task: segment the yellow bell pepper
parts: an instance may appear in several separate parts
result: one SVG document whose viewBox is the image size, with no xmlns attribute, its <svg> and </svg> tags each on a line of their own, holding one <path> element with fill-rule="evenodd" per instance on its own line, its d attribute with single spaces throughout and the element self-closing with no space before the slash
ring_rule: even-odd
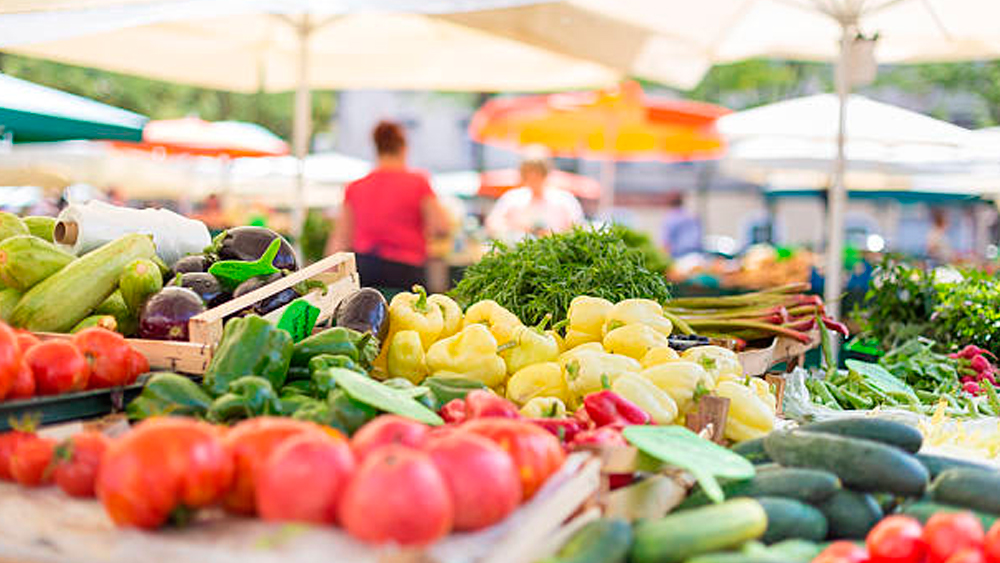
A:
<svg viewBox="0 0 1000 563">
<path fill-rule="evenodd" d="M 569 402 L 569 390 L 564 376 L 562 367 L 557 362 L 545 362 L 527 366 L 519 370 L 510 377 L 506 386 L 506 397 L 519 405 L 523 405 L 538 397 L 548 397 L 557 398 L 565 402 Z"/>
<path fill-rule="evenodd" d="M 612 385 L 611 389 L 620 396 L 634 403 L 648 414 L 656 424 L 671 424 L 677 418 L 678 412 L 677 404 L 669 394 L 655 385 L 649 380 L 641 375 L 634 373 L 627 373 L 618 377 Z"/>
<path fill-rule="evenodd" d="M 395 333 L 388 347 L 387 369 L 389 377 L 402 377 L 418 385 L 429 374 L 424 351 L 419 333 L 413 330 L 403 330 Z"/>
<path fill-rule="evenodd" d="M 671 321 L 664 316 L 662 306 L 655 301 L 647 299 L 626 299 L 614 305 L 607 315 L 602 330 L 604 335 L 616 328 L 632 324 L 645 324 L 659 332 L 665 337 L 670 335 L 673 327 Z"/>
<path fill-rule="evenodd" d="M 389 311 L 389 331 L 378 356 L 373 363 L 375 377 L 384 377 L 387 372 L 387 360 L 389 345 L 397 332 L 405 330 L 413 330 L 419 334 L 424 350 L 428 349 L 440 336 L 444 322 L 440 307 L 429 305 L 426 292 L 422 286 L 414 286 L 412 293 L 405 292 L 396 294 L 390 302 Z"/>
<path fill-rule="evenodd" d="M 650 349 L 640 360 L 643 368 L 648 368 L 653 366 L 675 361 L 679 360 L 680 356 L 677 351 L 667 346 Z"/>
<path fill-rule="evenodd" d="M 589 394 L 602 390 L 606 384 L 610 386 L 616 378 L 625 373 L 638 373 L 641 369 L 641 364 L 635 359 L 621 355 L 611 354 L 601 351 L 588 351 L 580 352 L 568 358 L 563 365 L 564 376 L 567 382 L 571 396 L 578 400 Z"/>
<path fill-rule="evenodd" d="M 772 389 L 770 384 L 762 378 L 752 377 L 749 381 L 750 386 L 760 398 L 766 402 L 770 407 L 772 411 L 776 410 L 777 404 L 777 397 L 772 393 Z"/>
<path fill-rule="evenodd" d="M 435 294 L 428 297 L 427 301 L 430 305 L 438 307 L 441 311 L 443 319 L 443 328 L 438 338 L 445 338 L 453 335 L 457 333 L 461 330 L 463 323 L 463 314 L 459 305 L 451 298 L 446 295 L 440 294 Z"/>
<path fill-rule="evenodd" d="M 558 331 L 554 330 L 547 330 L 545 333 L 552 336 L 555 341 L 556 341 L 560 354 L 566 350 L 565 342 L 564 338 L 560 335 Z"/>
<path fill-rule="evenodd" d="M 546 332 L 540 327 L 531 327 L 521 326 L 516 329 L 510 342 L 500 344 L 500 355 L 506 363 L 508 374 L 512 374 L 529 365 L 545 362 L 556 361 L 560 355 L 559 344 L 552 335 Z M 547 318 L 543 323 L 547 322 Z"/>
<path fill-rule="evenodd" d="M 603 338 L 602 329 L 607 313 L 612 309 L 613 304 L 605 299 L 586 296 L 577 296 L 571 301 L 567 314 L 567 322 L 565 342 L 565 348 L 570 349 L 589 342 L 601 342 Z"/>
<path fill-rule="evenodd" d="M 463 322 L 463 327 L 468 327 L 473 324 L 481 324 L 486 326 L 493 335 L 498 344 L 504 344 L 512 340 L 515 332 L 523 324 L 516 316 L 493 300 L 483 300 L 472 305 L 467 309 Z"/>
<path fill-rule="evenodd" d="M 641 371 L 640 375 L 652 382 L 655 386 L 664 391 L 672 397 L 681 413 L 687 413 L 692 405 L 696 392 L 709 392 L 712 387 L 712 379 L 702 367 L 692 362 L 684 361 L 675 361 L 654 366 Z"/>
<path fill-rule="evenodd" d="M 562 400 L 554 397 L 535 397 L 526 403 L 519 411 L 522 416 L 528 418 L 562 418 L 566 416 L 567 412 L 566 406 Z"/>
<path fill-rule="evenodd" d="M 742 379 L 744 374 L 742 365 L 734 351 L 718 346 L 711 345 L 693 347 L 686 350 L 680 355 L 682 359 L 698 363 L 711 375 L 715 381 Z"/>
<path fill-rule="evenodd" d="M 773 409 L 752 389 L 737 382 L 728 380 L 719 383 L 715 390 L 715 395 L 728 398 L 730 402 L 725 432 L 725 437 L 736 442 L 740 442 L 764 436 L 773 430 L 775 425 L 775 414 Z"/>
<path fill-rule="evenodd" d="M 564 364 L 571 358 L 582 352 L 592 351 L 601 352 L 605 352 L 603 345 L 599 342 L 590 342 L 588 343 L 582 344 L 561 353 L 558 360 L 560 364 Z"/>
<path fill-rule="evenodd" d="M 668 347 L 667 337 L 647 325 L 638 323 L 623 326 L 609 331 L 602 340 L 606 352 L 625 355 L 640 361 L 650 349 Z"/>
<path fill-rule="evenodd" d="M 504 383 L 506 375 L 506 365 L 497 353 L 497 342 L 490 332 L 483 324 L 473 324 L 464 328 L 457 334 L 434 343 L 427 352 L 426 359 L 429 370 L 434 376 L 451 377 L 460 377 L 481 382 L 489 387 L 495 387 Z"/>
</svg>

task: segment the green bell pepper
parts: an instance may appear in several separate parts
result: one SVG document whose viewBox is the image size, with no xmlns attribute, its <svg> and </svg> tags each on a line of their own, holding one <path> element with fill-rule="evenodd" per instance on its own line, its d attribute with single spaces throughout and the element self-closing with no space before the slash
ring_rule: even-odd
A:
<svg viewBox="0 0 1000 563">
<path fill-rule="evenodd" d="M 355 360 L 346 355 L 341 355 L 321 354 L 310 359 L 308 363 L 308 371 L 313 374 L 326 368 L 333 367 L 339 367 L 352 370 L 367 375 L 367 370 L 358 365 Z"/>
<path fill-rule="evenodd" d="M 137 420 L 163 415 L 196 416 L 203 415 L 208 409 L 212 401 L 211 397 L 189 378 L 173 373 L 164 372 L 153 375 L 146 384 L 140 395 L 133 400 L 127 407 L 127 413 L 130 419 Z"/>
<path fill-rule="evenodd" d="M 286 380 L 286 384 L 295 381 L 310 380 L 311 376 L 311 372 L 308 368 L 295 366 L 297 367 L 290 367 L 287 373 Z"/>
<path fill-rule="evenodd" d="M 479 381 L 464 378 L 436 376 L 432 376 L 425 379 L 420 385 L 428 387 L 439 405 L 444 405 L 454 399 L 464 399 L 467 394 L 472 391 L 478 389 L 487 389 L 486 385 Z"/>
<path fill-rule="evenodd" d="M 385 386 L 407 392 L 407 394 L 425 406 L 434 411 L 438 411 L 441 405 L 438 402 L 430 389 L 422 385 L 417 386 L 407 379 L 403 378 L 392 378 L 382 382 Z"/>
<path fill-rule="evenodd" d="M 329 394 L 327 402 L 334 422 L 330 425 L 342 430 L 349 436 L 380 414 L 380 410 L 352 398 L 342 389 L 336 389 Z"/>
<path fill-rule="evenodd" d="M 293 394 L 302 395 L 314 398 L 317 398 L 322 395 L 317 392 L 315 384 L 310 380 L 295 380 L 287 383 L 281 390 L 282 396 Z"/>
<path fill-rule="evenodd" d="M 212 395 L 217 396 L 227 393 L 231 383 L 238 378 L 249 375 L 259 376 L 267 380 L 273 389 L 281 388 L 284 384 L 293 350 L 292 339 L 286 331 L 279 329 L 261 317 L 254 315 L 249 315 L 245 317 L 232 319 L 226 324 L 222 339 L 204 375 L 203 387 Z"/>
<path fill-rule="evenodd" d="M 316 402 L 316 399 L 306 395 L 300 394 L 296 392 L 283 393 L 279 400 L 279 414 L 283 416 L 292 416 L 299 410 L 306 405 Z"/>
<path fill-rule="evenodd" d="M 233 420 L 280 413 L 281 409 L 281 404 L 270 382 L 262 377 L 250 375 L 241 377 L 230 383 L 229 391 L 216 399 L 208 410 L 207 419 L 213 422 L 227 422 Z"/>
<path fill-rule="evenodd" d="M 340 355 L 346 356 L 355 361 L 360 360 L 359 350 L 367 346 L 371 338 L 371 334 L 365 334 L 343 327 L 336 327 L 315 334 L 304 339 L 294 345 L 291 366 L 308 366 L 310 359 L 321 354 Z"/>
</svg>

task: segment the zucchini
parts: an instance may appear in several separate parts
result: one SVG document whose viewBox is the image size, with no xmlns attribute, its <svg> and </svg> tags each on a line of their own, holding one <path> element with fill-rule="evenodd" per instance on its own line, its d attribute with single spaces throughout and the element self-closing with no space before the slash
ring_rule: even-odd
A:
<svg viewBox="0 0 1000 563">
<path fill-rule="evenodd" d="M 844 486 L 861 491 L 891 492 L 900 496 L 919 497 L 924 493 L 929 479 L 927 470 L 915 457 L 895 447 L 872 441 L 821 433 L 794 430 L 773 432 L 765 438 L 765 447 L 769 455 L 779 463 L 786 466 L 812 468 L 830 471 L 840 478 Z"/>
<path fill-rule="evenodd" d="M 989 530 L 997 520 L 997 516 L 976 511 L 967 508 L 934 502 L 928 501 L 918 501 L 903 505 L 900 510 L 901 514 L 912 516 L 924 524 L 935 514 L 940 513 L 946 513 L 969 512 L 976 516 L 981 522 L 984 530 Z"/>
<path fill-rule="evenodd" d="M 13 213 L 5 212 L 0 212 L 0 241 L 1 241 L 13 236 L 24 235 L 29 235 L 30 231 L 22 219 Z"/>
<path fill-rule="evenodd" d="M 27 234 L 8 238 L 0 242 L 0 278 L 6 287 L 25 291 L 57 272 L 74 260 L 74 256 L 39 238 Z"/>
<path fill-rule="evenodd" d="M 11 288 L 0 289 L 0 321 L 8 322 L 13 311 L 22 296 L 22 292 Z"/>
<path fill-rule="evenodd" d="M 12 324 L 33 331 L 66 332 L 87 316 L 110 295 L 115 291 L 124 266 L 136 258 L 151 258 L 155 253 L 155 247 L 150 236 L 141 234 L 129 234 L 104 245 L 77 259 L 27 292 L 18 303 L 11 316 Z"/>
<path fill-rule="evenodd" d="M 732 451 L 740 455 L 755 465 L 767 463 L 772 461 L 764 449 L 763 442 L 763 438 L 756 438 L 739 443 L 732 447 Z"/>
<path fill-rule="evenodd" d="M 990 466 L 961 459 L 927 454 L 917 454 L 916 457 L 925 467 L 929 473 L 932 480 L 946 470 L 957 467 L 972 468 L 991 470 Z"/>
<path fill-rule="evenodd" d="M 881 418 L 858 416 L 848 417 L 812 423 L 799 427 L 804 431 L 834 434 L 846 437 L 871 440 L 897 447 L 912 454 L 919 451 L 922 445 L 923 437 L 919 430 L 907 424 Z"/>
<path fill-rule="evenodd" d="M 620 563 L 624 561 L 632 541 L 632 527 L 628 522 L 622 519 L 608 518 L 601 518 L 585 525 L 572 535 L 555 556 L 543 560 L 544 563 Z"/>
<path fill-rule="evenodd" d="M 934 481 L 929 490 L 931 500 L 940 503 L 958 506 L 991 514 L 1000 515 L 1000 472 L 992 469 L 985 469 L 957 467 L 942 472 Z"/>
<path fill-rule="evenodd" d="M 110 315 L 115 318 L 117 325 L 117 331 L 125 336 L 132 336 L 137 332 L 138 326 L 138 322 L 137 317 L 131 314 L 122 296 L 121 292 L 116 290 L 95 309 L 93 313 L 96 315 Z"/>
<path fill-rule="evenodd" d="M 51 243 L 54 242 L 54 230 L 57 218 L 45 216 L 29 216 L 22 218 L 30 234 Z"/>
<path fill-rule="evenodd" d="M 632 546 L 629 559 L 631 563 L 679 563 L 699 555 L 736 547 L 748 541 L 760 538 L 765 532 L 767 525 L 767 517 L 761 504 L 752 499 L 736 499 L 717 504 L 668 515 L 662 519 L 644 521 L 635 527 L 635 540 Z"/>
<path fill-rule="evenodd" d="M 842 489 L 825 501 L 816 506 L 827 519 L 828 529 L 828 539 L 864 539 L 869 531 L 883 516 L 880 506 L 871 495 L 860 493 L 846 489 Z"/>
<path fill-rule="evenodd" d="M 772 469 L 761 470 L 758 466 L 758 472 L 752 479 L 740 481 L 729 481 L 721 485 L 726 498 L 739 497 L 783 497 L 810 503 L 822 502 L 840 489 L 840 481 L 834 474 L 822 470 L 799 468 L 784 468 L 777 466 Z M 677 508 L 687 509 L 705 505 L 712 502 L 702 490 L 696 490 Z"/>
<path fill-rule="evenodd" d="M 159 268 L 151 259 L 137 259 L 126 265 L 119 281 L 119 290 L 128 309 L 133 317 L 138 317 L 140 310 L 147 299 L 158 292 L 163 288 L 163 277 Z"/>
<path fill-rule="evenodd" d="M 767 514 L 767 528 L 761 540 L 766 544 L 771 544 L 790 539 L 800 539 L 817 542 L 826 538 L 828 531 L 828 526 L 825 516 L 815 507 L 795 500 L 777 497 L 762 497 L 757 499 Z"/>
<path fill-rule="evenodd" d="M 753 541 L 745 543 L 739 551 L 728 551 L 705 554 L 690 559 L 685 563 L 809 563 L 822 551 L 819 545 L 809 541 L 792 539 L 779 542 L 769 546 Z"/>
</svg>

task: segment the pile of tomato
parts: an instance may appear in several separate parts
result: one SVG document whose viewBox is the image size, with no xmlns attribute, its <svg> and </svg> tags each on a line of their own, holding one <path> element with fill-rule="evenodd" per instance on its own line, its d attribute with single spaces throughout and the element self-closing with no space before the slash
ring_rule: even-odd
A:
<svg viewBox="0 0 1000 563">
<path fill-rule="evenodd" d="M 868 534 L 864 547 L 854 543 L 845 541 L 833 542 L 812 563 L 1000 563 L 1000 522 L 995 523 L 986 532 L 979 518 L 968 512 L 941 513 L 930 517 L 924 525 L 912 517 L 896 515 L 883 519 Z"/>
<path fill-rule="evenodd" d="M 85 329 L 67 340 L 53 340 L 41 341 L 30 332 L 15 330 L 0 322 L 0 400 L 26 399 L 38 395 L 54 395 L 83 390 L 115 387 L 134 383 L 139 376 L 149 370 L 149 364 L 144 356 L 131 347 L 126 339 L 118 333 L 97 327 Z"/>
<path fill-rule="evenodd" d="M 258 417 L 227 428 L 184 417 L 149 418 L 115 441 L 93 432 L 80 433 L 60 444 L 23 430 L 0 434 L 0 478 L 31 486 L 56 484 L 72 496 L 97 496 L 112 521 L 119 526 L 153 529 L 189 516 L 199 509 L 218 505 L 234 515 L 258 516 L 266 520 L 339 525 L 355 537 L 368 542 L 419 545 L 430 543 L 455 530 L 476 530 L 500 522 L 531 496 L 560 468 L 566 456 L 557 438 L 530 422 L 503 418 L 486 418 L 435 428 L 396 415 L 383 415 L 369 422 L 350 439 L 332 428 L 290 418 Z"/>
</svg>

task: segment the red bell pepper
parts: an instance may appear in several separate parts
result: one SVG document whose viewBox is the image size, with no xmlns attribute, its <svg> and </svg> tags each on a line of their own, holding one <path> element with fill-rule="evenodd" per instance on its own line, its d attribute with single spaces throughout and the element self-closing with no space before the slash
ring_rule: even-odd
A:
<svg viewBox="0 0 1000 563">
<path fill-rule="evenodd" d="M 520 418 L 520 414 L 516 405 L 512 402 L 489 391 L 480 389 L 476 389 L 468 393 L 465 398 L 465 410 L 467 418 L 471 419 L 489 417 L 514 418 Z"/>
<path fill-rule="evenodd" d="M 590 417 L 585 407 L 581 406 L 573 414 L 572 418 L 579 422 L 582 430 L 587 430 L 592 429 L 596 426 L 594 422 Z"/>
<path fill-rule="evenodd" d="M 466 404 L 464 400 L 459 397 L 448 402 L 440 409 L 439 414 L 446 423 L 460 423 L 465 421 L 467 417 L 466 410 Z"/>
<path fill-rule="evenodd" d="M 571 442 L 571 446 L 626 446 L 627 442 L 622 435 L 620 425 L 610 425 L 586 431 L 577 434 Z"/>
<path fill-rule="evenodd" d="M 583 403 L 587 413 L 597 426 L 601 427 L 612 424 L 631 425 L 642 425 L 651 423 L 651 416 L 632 402 L 609 390 L 605 390 L 585 396 Z"/>
<path fill-rule="evenodd" d="M 529 419 L 529 421 L 543 428 L 556 436 L 561 442 L 566 443 L 572 442 L 577 435 L 587 429 L 580 422 L 574 418 L 539 418 L 535 419 Z"/>
</svg>

